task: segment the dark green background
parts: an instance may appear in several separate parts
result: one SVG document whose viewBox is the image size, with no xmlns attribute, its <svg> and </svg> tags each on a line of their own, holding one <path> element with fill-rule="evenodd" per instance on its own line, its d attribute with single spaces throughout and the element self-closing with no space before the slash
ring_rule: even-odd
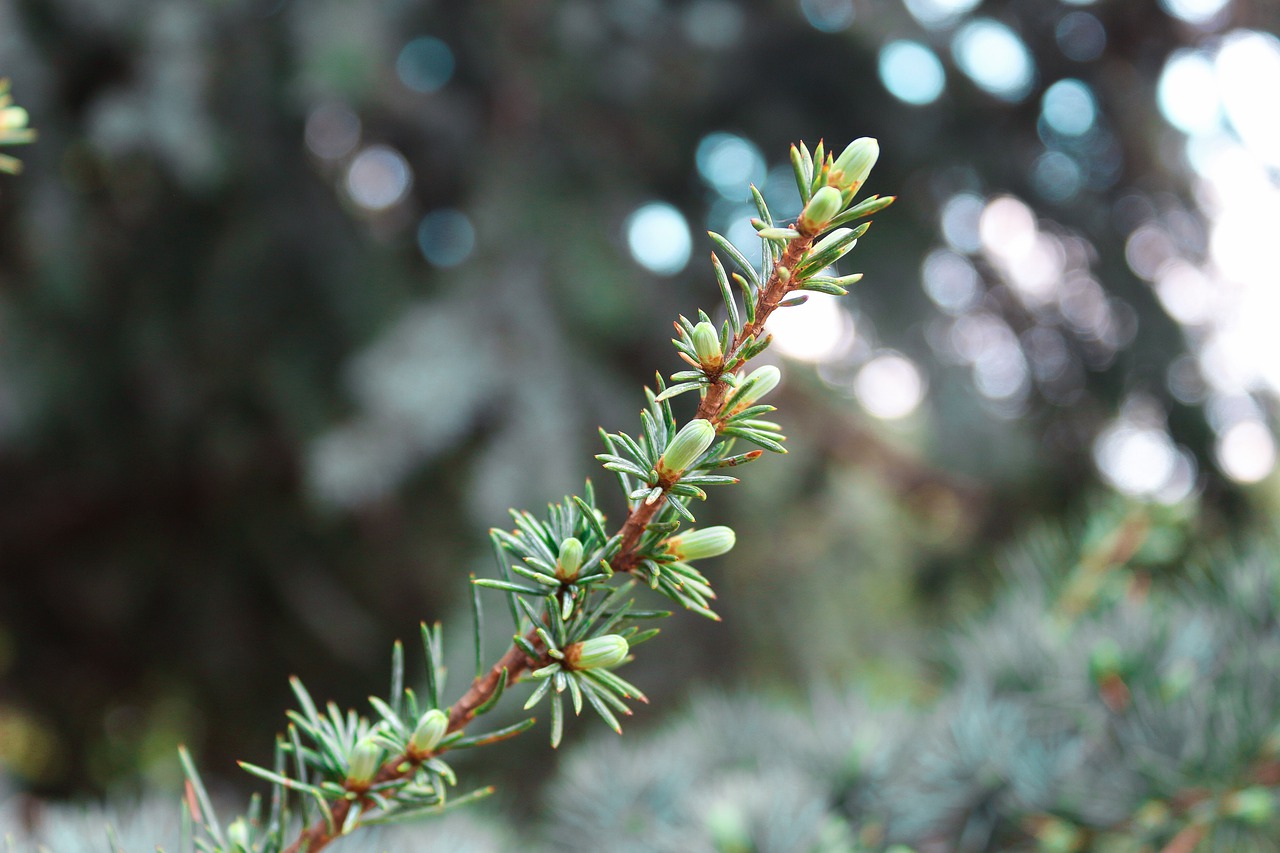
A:
<svg viewBox="0 0 1280 853">
<path fill-rule="evenodd" d="M 692 263 L 672 278 L 650 276 L 626 252 L 625 217 L 653 198 L 676 204 L 700 233 L 714 198 L 694 166 L 698 141 L 717 130 L 746 136 L 779 166 L 791 141 L 878 136 L 883 152 L 868 191 L 899 194 L 853 256 L 866 278 L 851 298 L 885 344 L 916 358 L 930 379 L 927 409 L 906 428 L 875 422 L 796 364 L 777 402 L 794 451 L 747 470 L 744 485 L 715 495 L 704 516 L 739 528 L 738 552 L 708 569 L 721 592 L 724 625 L 677 617 L 629 672 L 656 701 L 637 726 L 704 681 L 798 691 L 814 680 L 865 678 L 887 693 L 915 693 L 934 622 L 982 600 L 991 549 L 1034 517 L 1075 512 L 1097 487 L 1089 443 L 1126 393 L 1140 388 L 1169 407 L 1174 438 L 1201 457 L 1203 504 L 1228 521 L 1240 511 L 1239 495 L 1215 476 L 1203 413 L 1169 398 L 1163 373 L 1183 347 L 1180 332 L 1124 262 L 1126 195 L 1193 212 L 1186 169 L 1163 152 L 1180 137 L 1155 110 L 1154 83 L 1170 51 L 1201 36 L 1147 0 L 1072 6 L 1046 0 L 987 0 L 974 13 L 1013 25 L 1038 65 L 1034 92 L 1017 104 L 987 96 L 958 71 L 946 48 L 949 29 L 923 30 L 896 0 L 859 1 L 852 27 L 828 34 L 809 25 L 794 2 L 381 2 L 17 0 L 0 11 L 0 68 L 41 134 L 20 177 L 0 177 L 0 511 L 0 728 L 0 765 L 23 786 L 55 795 L 102 790 L 146 775 L 176 781 L 175 743 L 190 742 L 210 777 L 234 778 L 233 758 L 265 761 L 295 673 L 317 694 L 351 705 L 384 686 L 391 640 L 416 636 L 418 620 L 445 619 L 456 642 L 455 691 L 466 680 L 466 572 L 490 572 L 485 534 L 510 504 L 535 509 L 596 477 L 597 426 L 635 431 L 641 384 L 680 367 L 667 341 L 672 317 L 716 303 L 705 238 L 695 237 Z M 924 329 L 939 314 L 920 287 L 920 261 L 938 242 L 938 205 L 959 190 L 1014 193 L 1097 247 L 1096 275 L 1137 317 L 1137 336 L 1103 369 L 1079 371 L 1081 396 L 1065 407 L 1033 392 L 1020 418 L 997 418 L 983 406 L 964 371 L 932 357 Z M 322 436 L 369 416 L 368 388 L 397 335 L 412 343 L 409 381 L 422 439 L 408 474 L 379 498 L 337 507 L 308 486 L 308 462 Z M 1039 198 L 1028 174 L 1046 145 L 1037 126 L 1041 91 L 1062 77 L 1081 78 L 1096 92 L 1108 144 L 1123 155 L 1117 179 L 1060 203 Z M 314 108 L 337 101 L 360 116 L 365 143 L 396 147 L 416 174 L 410 197 L 386 215 L 363 215 L 341 191 L 342 166 L 308 153 L 303 126 Z M 888 94 L 876 75 L 877 49 L 892 37 L 930 42 L 947 66 L 947 92 L 930 106 L 908 107 Z M 457 269 L 433 268 L 414 243 L 418 219 L 441 206 L 462 209 L 476 225 L 476 253 Z M 434 95 L 411 92 L 394 73 L 400 48 L 425 34 L 451 45 L 457 73 Z M 1053 35 L 1063 15 L 1085 10 L 1106 26 L 1106 52 L 1088 64 L 1066 58 Z M 533 736 L 489 758 L 541 778 L 546 746 Z M 1228 23 L 1275 29 L 1275 5 L 1237 0 Z M 698 32 L 708 10 L 741 29 L 712 47 Z M 998 301 L 1016 330 L 1029 321 L 1010 300 Z M 494 600 L 493 649 L 509 631 Z"/>
</svg>

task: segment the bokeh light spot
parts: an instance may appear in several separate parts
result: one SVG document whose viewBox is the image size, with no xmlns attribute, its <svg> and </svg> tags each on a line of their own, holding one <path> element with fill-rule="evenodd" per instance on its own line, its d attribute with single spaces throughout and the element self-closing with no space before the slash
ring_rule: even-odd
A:
<svg viewBox="0 0 1280 853">
<path fill-rule="evenodd" d="M 1185 405 L 1198 405 L 1204 402 L 1208 389 L 1195 355 L 1185 354 L 1172 361 L 1166 372 L 1166 385 L 1174 398 Z"/>
<path fill-rule="evenodd" d="M 1158 224 L 1152 222 L 1143 225 L 1134 231 L 1126 240 L 1125 257 L 1130 267 L 1136 275 L 1149 281 L 1154 280 L 1162 267 L 1176 256 L 1177 248 L 1169 234 Z"/>
<path fill-rule="evenodd" d="M 1160 111 L 1170 124 L 1189 135 L 1201 135 L 1215 132 L 1220 128 L 1222 109 L 1214 67 L 1210 59 L 1201 52 L 1192 50 L 1180 50 L 1173 53 L 1166 62 L 1157 85 L 1157 103 Z"/>
<path fill-rule="evenodd" d="M 1091 62 L 1101 57 L 1106 48 L 1107 36 L 1105 27 L 1093 14 L 1081 11 L 1066 14 L 1059 22 L 1055 30 L 1055 36 L 1059 49 L 1067 58 L 1077 62 Z"/>
<path fill-rule="evenodd" d="M 1033 165 L 1031 177 L 1036 190 L 1047 200 L 1055 202 L 1066 202 L 1078 195 L 1083 183 L 1083 175 L 1080 166 L 1071 156 L 1059 151 L 1048 151 L 1040 156 Z"/>
<path fill-rule="evenodd" d="M 1114 322 L 1110 303 L 1101 285 L 1093 277 L 1077 275 L 1066 280 L 1058 301 L 1058 308 L 1063 318 L 1074 332 L 1094 341 L 1101 341 Z"/>
<path fill-rule="evenodd" d="M 333 103 L 320 106 L 311 111 L 306 121 L 304 137 L 308 149 L 317 156 L 329 160 L 335 160 L 349 155 L 358 145 L 361 132 L 361 123 L 359 117 L 346 104 Z"/>
<path fill-rule="evenodd" d="M 1037 325 L 1022 334 L 1020 340 L 1023 350 L 1030 363 L 1033 375 L 1041 383 L 1050 384 L 1063 375 L 1071 365 L 1073 359 L 1063 336 L 1055 326 Z"/>
<path fill-rule="evenodd" d="M 878 63 L 879 75 L 886 89 L 896 98 L 912 105 L 924 105 L 934 102 L 942 93 L 945 86 L 945 72 L 940 60 L 928 47 L 913 41 L 899 40 L 890 42 L 881 49 Z"/>
<path fill-rule="evenodd" d="M 1264 422 L 1250 419 L 1237 422 L 1224 431 L 1216 444 L 1215 453 L 1219 466 L 1228 477 L 1237 482 L 1244 483 L 1259 482 L 1270 474 L 1276 465 L 1277 455 L 1275 440 Z"/>
<path fill-rule="evenodd" d="M 759 185 L 764 182 L 766 175 L 766 163 L 763 155 L 757 146 L 749 140 L 731 133 L 718 132 L 707 135 L 699 143 L 695 154 L 698 171 L 704 181 L 724 197 L 736 201 L 749 199 L 748 184 Z"/>
<path fill-rule="evenodd" d="M 412 39 L 401 50 L 396 62 L 397 75 L 403 84 L 413 91 L 426 94 L 438 91 L 449 81 L 455 71 L 455 59 L 452 50 L 442 41 L 433 37 L 426 36 Z"/>
<path fill-rule="evenodd" d="M 980 394 L 990 400 L 1000 402 L 1015 401 L 1025 394 L 1029 386 L 1029 373 L 1025 357 L 1016 336 L 1003 319 L 985 312 L 964 314 L 956 320 L 949 335 L 950 346 L 960 359 L 971 365 L 974 384 Z"/>
<path fill-rule="evenodd" d="M 852 318 L 835 297 L 819 293 L 810 293 L 807 301 L 803 304 L 778 310 L 771 315 L 765 325 L 774 338 L 774 349 L 791 358 L 811 362 L 822 362 L 831 360 L 846 352 L 853 343 L 855 331 Z"/>
<path fill-rule="evenodd" d="M 952 247 L 961 252 L 970 253 L 978 251 L 982 246 L 979 230 L 979 223 L 985 207 L 984 199 L 979 195 L 971 193 L 959 193 L 948 199 L 943 206 L 940 218 L 940 226 L 944 238 Z"/>
<path fill-rule="evenodd" d="M 1065 257 L 1061 242 L 1051 234 L 1039 233 L 1025 253 L 1015 256 L 999 258 L 1001 269 L 1017 296 L 1031 309 L 1038 310 L 1052 303 L 1057 295 L 1063 279 Z"/>
<path fill-rule="evenodd" d="M 1255 397 L 1246 391 L 1226 392 L 1217 391 L 1209 395 L 1205 402 L 1204 411 L 1207 422 L 1216 433 L 1223 434 L 1231 427 L 1243 421 L 1263 421 L 1265 416 Z"/>
<path fill-rule="evenodd" d="M 976 305 L 981 295 L 980 278 L 973 264 L 964 256 L 945 249 L 937 249 L 929 253 L 922 265 L 921 275 L 924 288 L 929 297 L 945 312 L 955 315 L 963 313 Z"/>
<path fill-rule="evenodd" d="M 681 25 L 686 39 L 697 46 L 716 50 L 729 48 L 741 40 L 745 26 L 745 15 L 741 8 L 729 0 L 696 0 L 683 11 Z"/>
<path fill-rule="evenodd" d="M 346 188 L 349 196 L 359 206 L 370 211 L 382 211 L 401 201 L 407 194 L 412 185 L 413 175 L 409 164 L 399 152 L 385 145 L 375 145 L 364 149 L 352 160 L 346 174 Z"/>
<path fill-rule="evenodd" d="M 1022 100 L 1030 92 L 1034 78 L 1035 68 L 1031 55 L 1023 41 L 1010 27 L 990 19 L 979 19 L 967 23 L 957 31 L 952 42 L 952 50 L 958 65 L 979 87 L 996 97 L 1011 102 Z"/>
<path fill-rule="evenodd" d="M 913 362 L 899 353 L 887 350 L 870 359 L 859 371 L 853 383 L 854 393 L 866 411 L 877 418 L 889 420 L 906 417 L 918 408 L 925 395 L 925 384 L 921 373 Z"/>
<path fill-rule="evenodd" d="M 853 23 L 856 14 L 853 0 L 800 0 L 799 7 L 807 22 L 816 29 L 823 32 L 837 32 L 846 29 Z"/>
<path fill-rule="evenodd" d="M 1231 189 L 1219 182 L 1218 187 L 1231 201 L 1223 206 L 1210 227 L 1210 254 L 1219 272 L 1227 279 L 1245 286 L 1239 293 L 1240 299 L 1259 300 L 1255 307 L 1280 311 L 1280 287 L 1276 286 L 1276 270 L 1280 268 L 1280 244 L 1276 240 L 1275 224 L 1280 221 L 1280 188 L 1272 183 L 1265 168 L 1255 161 L 1237 177 L 1242 178 L 1253 173 L 1254 186 L 1242 185 Z"/>
<path fill-rule="evenodd" d="M 1185 261 L 1176 260 L 1166 264 L 1157 272 L 1154 284 L 1157 296 L 1168 314 L 1180 323 L 1191 326 L 1208 323 L 1215 317 L 1218 303 L 1216 290 L 1213 282 L 1205 273 Z"/>
<path fill-rule="evenodd" d="M 1002 401 L 1018 399 L 1026 393 L 1028 384 L 1028 369 L 1025 357 L 1017 345 L 1006 346 L 1002 343 L 983 351 L 973 365 L 973 380 L 979 393 L 991 400 Z"/>
<path fill-rule="evenodd" d="M 792 167 L 787 163 L 777 165 L 769 170 L 764 185 L 761 189 L 776 221 L 792 219 L 799 215 L 802 206 Z"/>
<path fill-rule="evenodd" d="M 1277 94 L 1280 90 L 1280 40 L 1271 34 L 1253 31 L 1238 31 L 1229 35 L 1222 44 L 1214 63 L 1223 105 L 1232 125 L 1249 151 L 1271 167 L 1280 167 L 1280 111 L 1277 107 Z"/>
<path fill-rule="evenodd" d="M 1075 79 L 1064 79 L 1055 83 L 1046 90 L 1042 99 L 1042 114 L 1046 123 L 1055 131 L 1066 136 L 1082 136 L 1093 127 L 1097 117 L 1097 106 L 1090 88 L 1084 83 Z"/>
<path fill-rule="evenodd" d="M 904 0 L 908 10 L 921 24 L 930 27 L 939 27 L 948 26 L 978 6 L 982 0 Z"/>
<path fill-rule="evenodd" d="M 1012 260 L 1025 256 L 1034 247 L 1038 231 L 1035 214 L 1025 203 L 1015 197 L 1006 195 L 994 198 L 985 206 L 979 221 L 979 233 L 983 247 L 988 253 L 1005 260 Z"/>
<path fill-rule="evenodd" d="M 420 222 L 417 234 L 418 246 L 424 257 L 435 266 L 448 268 L 460 265 L 473 253 L 476 241 L 476 233 L 473 225 L 466 215 L 456 209 L 440 209 L 427 214 Z"/>
<path fill-rule="evenodd" d="M 1132 422 L 1121 418 L 1101 432 L 1094 443 L 1094 458 L 1100 472 L 1105 480 L 1115 489 L 1130 496 L 1152 498 L 1165 491 L 1175 480 L 1178 473 L 1180 454 L 1166 431 L 1159 427 Z"/>
<path fill-rule="evenodd" d="M 734 216 L 724 235 L 742 254 L 747 261 L 755 267 L 759 267 L 763 257 L 763 243 L 751 222 L 751 218 L 756 212 L 754 208 L 743 208 L 738 215 Z"/>
<path fill-rule="evenodd" d="M 682 213 L 670 204 L 659 202 L 651 202 L 637 209 L 626 221 L 625 230 L 628 247 L 637 263 L 658 275 L 668 276 L 676 274 L 686 266 L 692 249 L 692 240 L 688 224 Z"/>
<path fill-rule="evenodd" d="M 1170 15 L 1192 24 L 1205 24 L 1210 22 L 1229 5 L 1230 0 L 1160 0 L 1161 7 Z"/>
</svg>

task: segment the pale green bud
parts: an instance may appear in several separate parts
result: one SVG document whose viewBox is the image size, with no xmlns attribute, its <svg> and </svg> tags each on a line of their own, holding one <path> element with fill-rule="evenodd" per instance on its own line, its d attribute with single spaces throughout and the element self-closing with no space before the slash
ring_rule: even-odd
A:
<svg viewBox="0 0 1280 853">
<path fill-rule="evenodd" d="M 734 407 L 740 409 L 750 406 L 776 388 L 781 379 L 781 372 L 776 366 L 766 365 L 757 369 L 748 375 L 743 384 L 743 391 Z"/>
<path fill-rule="evenodd" d="M 857 191 L 865 181 L 878 159 L 879 148 L 877 139 L 864 137 L 851 142 L 836 160 L 828 179 L 830 185 L 842 191 L 852 193 Z"/>
<path fill-rule="evenodd" d="M 251 842 L 249 825 L 243 817 L 237 819 L 227 827 L 227 837 L 233 850 L 240 851 L 249 851 Z"/>
<path fill-rule="evenodd" d="M 843 199 L 840 190 L 832 186 L 825 186 L 818 189 L 813 195 L 801 214 L 797 224 L 800 231 L 810 235 L 819 233 L 833 217 L 839 214 L 843 205 Z"/>
<path fill-rule="evenodd" d="M 1035 832 L 1041 850 L 1045 853 L 1076 853 L 1084 843 L 1084 837 L 1079 829 L 1060 819 L 1049 819 Z"/>
<path fill-rule="evenodd" d="M 711 323 L 704 321 L 697 324 L 694 328 L 691 336 L 696 356 L 702 367 L 706 369 L 717 369 L 723 364 L 723 357 L 719 336 Z"/>
<path fill-rule="evenodd" d="M 694 419 L 684 426 L 674 437 L 659 461 L 658 467 L 661 473 L 678 476 L 694 464 L 703 453 L 710 447 L 716 436 L 715 427 L 706 419 Z"/>
<path fill-rule="evenodd" d="M 726 799 L 717 801 L 704 811 L 704 824 L 717 850 L 735 852 L 755 849 L 748 820 L 738 805 Z"/>
<path fill-rule="evenodd" d="M 1255 786 L 1235 792 L 1227 798 L 1226 810 L 1229 815 L 1255 825 L 1264 825 L 1275 815 L 1275 800 L 1271 792 L 1265 787 Z"/>
<path fill-rule="evenodd" d="M 423 714 L 409 742 L 409 746 L 411 750 L 420 754 L 432 752 L 447 732 L 448 724 L 448 716 L 442 711 L 438 709 L 432 709 Z"/>
<path fill-rule="evenodd" d="M 367 734 L 356 743 L 349 756 L 348 763 L 347 782 L 358 786 L 367 785 L 372 781 L 378 769 L 384 751 L 371 734 Z"/>
<path fill-rule="evenodd" d="M 621 635 L 609 634 L 591 638 L 585 641 L 570 645 L 565 651 L 565 663 L 569 668 L 581 670 L 600 668 L 608 669 L 618 665 L 626 658 L 629 652 L 629 645 Z"/>
<path fill-rule="evenodd" d="M 556 575 L 559 579 L 571 581 L 576 579 L 583 560 L 583 547 L 580 541 L 572 536 L 561 542 L 556 569 Z"/>
<path fill-rule="evenodd" d="M 8 106 L 0 110 L 0 129 L 8 130 L 21 128 L 25 128 L 29 121 L 29 114 L 24 108 L 17 106 Z"/>
<path fill-rule="evenodd" d="M 733 530 L 726 526 L 715 526 L 699 530 L 691 530 L 667 540 L 666 546 L 669 553 L 683 561 L 701 560 L 726 554 L 735 546 L 736 536 Z"/>
</svg>

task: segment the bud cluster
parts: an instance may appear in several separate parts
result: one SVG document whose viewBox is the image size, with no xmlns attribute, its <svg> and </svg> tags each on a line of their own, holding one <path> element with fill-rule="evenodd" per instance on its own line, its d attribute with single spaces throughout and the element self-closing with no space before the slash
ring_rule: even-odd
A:
<svg viewBox="0 0 1280 853">
<path fill-rule="evenodd" d="M 808 200 L 794 226 L 798 233 L 810 238 L 816 237 L 825 231 L 830 225 L 848 221 L 849 217 L 842 215 L 867 178 L 879 158 L 878 140 L 864 137 L 851 142 L 837 158 L 825 153 L 821 142 L 811 163 L 806 149 L 798 150 L 793 147 L 792 155 L 803 197 Z"/>
</svg>

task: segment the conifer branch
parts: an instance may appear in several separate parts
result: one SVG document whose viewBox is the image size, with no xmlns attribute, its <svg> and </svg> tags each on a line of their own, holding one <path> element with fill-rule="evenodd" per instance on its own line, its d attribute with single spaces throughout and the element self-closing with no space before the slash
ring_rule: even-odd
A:
<svg viewBox="0 0 1280 853">
<path fill-rule="evenodd" d="M 791 155 L 805 209 L 791 226 L 776 227 L 762 196 L 751 188 L 761 217 L 753 221 L 762 243 L 762 265 L 758 272 L 728 240 L 714 233 L 709 237 L 737 268 L 731 277 L 744 294 L 741 312 L 720 258 L 711 256 L 728 317 L 717 327 L 703 311 L 695 322 L 680 316 L 673 345 L 689 367 L 649 390 L 638 436 L 602 433 L 606 452 L 597 457 L 617 475 L 627 503 L 627 516 L 612 535 L 606 533 L 593 488 L 553 506 L 545 519 L 513 511 L 514 529 L 490 531 L 500 576 L 471 582 L 505 594 L 516 631 L 511 646 L 450 705 L 442 703 L 444 675 L 440 626 L 422 626 L 428 685 L 422 698 L 404 687 L 403 652 L 398 642 L 393 652 L 392 690 L 386 700 L 371 698 L 377 722 L 329 703 L 322 713 L 297 679 L 292 682 L 301 710 L 291 711 L 288 737 L 279 738 L 274 769 L 241 765 L 275 786 L 270 813 L 264 815 L 259 801 L 224 831 L 210 808 L 190 810 L 206 836 L 195 843 L 209 853 L 316 853 L 360 826 L 443 809 L 468 798 L 445 800 L 456 778 L 441 756 L 452 750 L 498 742 L 530 728 L 533 718 L 481 736 L 465 734 L 475 719 L 493 708 L 509 686 L 527 680 L 539 682 L 524 708 L 550 700 L 552 746 L 563 737 L 565 694 L 577 716 L 586 704 L 619 733 L 618 714 L 630 715 L 627 700 L 647 701 L 641 691 L 612 671 L 630 659 L 631 649 L 659 633 L 636 624 L 670 615 L 670 611 L 636 609 L 631 592 L 640 582 L 695 613 L 718 620 L 709 603 L 716 597 L 709 580 L 691 563 L 729 552 L 736 536 L 727 526 L 676 531 L 694 519 L 689 503 L 706 498 L 705 488 L 739 482 L 721 470 L 750 462 L 767 450 L 784 454 L 780 426 L 761 418 L 774 408 L 757 402 L 779 383 L 779 370 L 768 365 L 749 374 L 742 368 L 770 344 L 764 325 L 776 309 L 805 300 L 789 294 L 809 290 L 842 296 L 859 275 L 834 278 L 822 273 L 852 249 L 870 223 L 851 229 L 837 227 L 885 208 L 894 199 L 877 197 L 849 206 L 879 156 L 875 140 L 859 139 L 838 156 L 793 146 Z M 694 416 L 679 426 L 671 407 L 671 398 L 696 389 L 701 397 Z M 197 772 L 183 759 L 197 802 L 208 802 Z M 738 439 L 755 444 L 757 449 L 731 454 Z M 475 599 L 477 660 L 479 666 L 479 602 Z M 290 799 L 300 800 L 298 816 L 289 813 Z M 285 834 L 299 832 L 286 847 Z"/>
</svg>

